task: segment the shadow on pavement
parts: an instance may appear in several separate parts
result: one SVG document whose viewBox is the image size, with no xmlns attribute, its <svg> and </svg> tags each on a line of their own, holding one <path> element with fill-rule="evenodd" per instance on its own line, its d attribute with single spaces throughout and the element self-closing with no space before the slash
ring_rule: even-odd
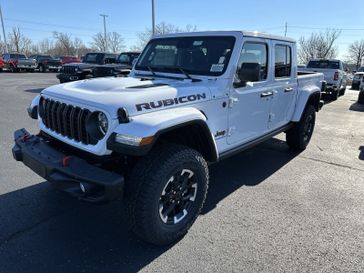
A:
<svg viewBox="0 0 364 273">
<path fill-rule="evenodd" d="M 168 250 L 172 246 L 160 248 L 151 246 L 141 241 L 128 231 L 121 203 L 115 202 L 102 206 L 98 206 L 80 202 L 54 189 L 46 181 L 29 187 L 5 194 L 0 196 L 0 258 L 1 272 L 137 272 Z M 258 185 L 298 155 L 290 152 L 284 141 L 273 139 L 256 147 L 211 166 L 211 180 L 208 197 L 202 213 L 205 214 L 214 209 L 219 202 L 241 187 Z"/>
<path fill-rule="evenodd" d="M 349 110 L 354 111 L 360 112 L 364 112 L 364 105 L 362 104 L 358 104 L 360 103 L 356 102 L 350 106 Z"/>
<path fill-rule="evenodd" d="M 43 88 L 37 88 L 33 89 L 28 89 L 24 90 L 24 92 L 33 93 L 39 93 L 45 89 Z"/>
</svg>

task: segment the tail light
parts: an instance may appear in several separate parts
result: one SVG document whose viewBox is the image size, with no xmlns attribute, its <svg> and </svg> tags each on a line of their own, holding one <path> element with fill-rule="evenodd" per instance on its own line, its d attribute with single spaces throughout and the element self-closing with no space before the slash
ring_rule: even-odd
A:
<svg viewBox="0 0 364 273">
<path fill-rule="evenodd" d="M 334 77 L 334 81 L 337 81 L 339 78 L 339 72 L 335 72 Z"/>
</svg>

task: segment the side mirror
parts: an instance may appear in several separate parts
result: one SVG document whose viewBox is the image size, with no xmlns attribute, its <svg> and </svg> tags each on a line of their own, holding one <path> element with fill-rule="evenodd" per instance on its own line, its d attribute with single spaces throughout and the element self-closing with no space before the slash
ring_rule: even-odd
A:
<svg viewBox="0 0 364 273">
<path fill-rule="evenodd" d="M 258 63 L 243 63 L 241 67 L 238 72 L 238 79 L 241 81 L 234 84 L 235 87 L 245 87 L 247 82 L 255 82 L 260 81 L 261 65 Z"/>
</svg>

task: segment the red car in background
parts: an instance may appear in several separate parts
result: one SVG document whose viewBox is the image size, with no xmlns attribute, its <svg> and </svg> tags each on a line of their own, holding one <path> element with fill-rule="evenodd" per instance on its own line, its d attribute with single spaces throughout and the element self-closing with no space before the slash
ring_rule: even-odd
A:
<svg viewBox="0 0 364 273">
<path fill-rule="evenodd" d="M 4 61 L 2 57 L 0 57 L 0 72 L 2 72 L 4 67 Z"/>
<path fill-rule="evenodd" d="M 74 56 L 68 55 L 63 55 L 65 56 L 61 56 L 60 59 L 63 66 L 63 64 L 74 63 L 80 63 L 81 61 L 80 59 Z"/>
</svg>

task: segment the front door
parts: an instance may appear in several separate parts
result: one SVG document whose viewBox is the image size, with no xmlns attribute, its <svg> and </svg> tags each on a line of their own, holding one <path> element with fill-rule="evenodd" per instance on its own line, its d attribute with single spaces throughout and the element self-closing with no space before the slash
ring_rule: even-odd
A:
<svg viewBox="0 0 364 273">
<path fill-rule="evenodd" d="M 269 41 L 262 39 L 255 39 L 253 38 L 245 41 L 242 49 L 237 68 L 238 72 L 243 63 L 260 64 L 260 75 L 259 80 L 241 85 L 237 73 L 235 76 L 234 85 L 231 89 L 230 95 L 229 124 L 229 129 L 228 144 L 234 144 L 238 145 L 249 141 L 267 133 L 269 116 L 273 94 L 270 84 L 269 67 Z"/>
</svg>

